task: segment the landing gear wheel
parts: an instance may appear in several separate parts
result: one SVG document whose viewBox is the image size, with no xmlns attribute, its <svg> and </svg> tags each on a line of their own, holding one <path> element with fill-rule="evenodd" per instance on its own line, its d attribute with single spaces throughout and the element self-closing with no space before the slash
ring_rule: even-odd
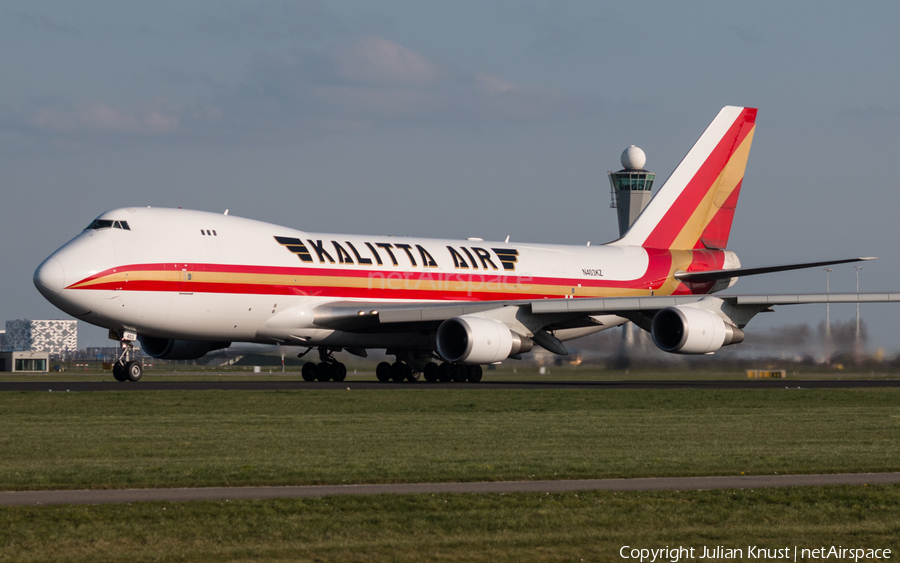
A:
<svg viewBox="0 0 900 563">
<path fill-rule="evenodd" d="M 380 362 L 376 367 L 376 375 L 377 379 L 381 382 L 386 382 L 390 381 L 391 377 L 391 365 L 387 362 Z"/>
<path fill-rule="evenodd" d="M 448 382 L 452 381 L 453 375 L 453 364 L 447 363 L 446 362 L 439 365 L 438 376 L 439 381 L 444 382 Z"/>
<path fill-rule="evenodd" d="M 323 362 L 316 365 L 315 370 L 316 381 L 324 382 L 328 381 L 332 378 L 334 370 L 332 369 L 332 365 L 324 362 Z"/>
<path fill-rule="evenodd" d="M 467 368 L 467 378 L 469 382 L 473 383 L 477 383 L 481 381 L 483 376 L 483 368 L 479 365 L 468 365 Z"/>
<path fill-rule="evenodd" d="M 455 382 L 465 382 L 467 378 L 468 374 L 468 370 L 466 365 L 457 365 L 453 365 L 452 377 Z"/>
<path fill-rule="evenodd" d="M 391 365 L 390 370 L 390 377 L 392 381 L 397 382 L 401 382 L 406 379 L 411 373 L 411 368 L 404 363 L 398 361 Z"/>
<path fill-rule="evenodd" d="M 339 362 L 332 365 L 332 380 L 338 382 L 346 380 L 347 370 L 346 366 L 342 363 Z"/>
<path fill-rule="evenodd" d="M 410 368 L 407 376 L 406 379 L 408 382 L 416 382 L 420 379 L 421 375 L 419 372 L 416 372 Z"/>
<path fill-rule="evenodd" d="M 135 382 L 139 381 L 142 376 L 142 366 L 140 362 L 134 361 L 130 361 L 125 364 L 124 374 L 128 381 Z"/>
<path fill-rule="evenodd" d="M 113 375 L 116 381 L 123 382 L 127 381 L 127 377 L 124 371 L 124 365 L 118 362 L 113 364 Z"/>
<path fill-rule="evenodd" d="M 428 362 L 424 367 L 423 373 L 424 377 L 427 382 L 434 382 L 438 381 L 438 373 L 440 368 L 437 364 L 433 362 Z"/>
<path fill-rule="evenodd" d="M 301 369 L 301 375 L 303 380 L 309 382 L 316 380 L 316 364 L 312 362 L 304 363 Z"/>
</svg>

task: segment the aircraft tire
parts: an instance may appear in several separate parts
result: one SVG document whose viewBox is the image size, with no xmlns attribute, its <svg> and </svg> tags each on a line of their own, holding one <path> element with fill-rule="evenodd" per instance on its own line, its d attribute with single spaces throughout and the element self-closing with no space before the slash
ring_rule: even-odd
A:
<svg viewBox="0 0 900 563">
<path fill-rule="evenodd" d="M 453 371 L 453 364 L 445 362 L 440 364 L 438 372 L 438 380 L 442 382 L 448 382 L 452 381 L 453 377 L 452 375 Z"/>
<path fill-rule="evenodd" d="M 322 382 L 328 381 L 332 378 L 333 374 L 333 370 L 331 365 L 325 362 L 320 362 L 322 363 L 317 364 L 315 370 L 316 380 Z"/>
<path fill-rule="evenodd" d="M 467 366 L 462 364 L 453 364 L 453 368 L 452 375 L 453 381 L 461 383 L 467 381 L 468 371 Z"/>
<path fill-rule="evenodd" d="M 438 381 L 439 366 L 433 362 L 428 362 L 424 367 L 423 373 L 424 379 L 428 382 L 434 382 Z"/>
<path fill-rule="evenodd" d="M 392 381 L 397 382 L 401 382 L 408 378 L 409 373 L 410 375 L 411 369 L 404 363 L 398 361 L 391 365 L 390 372 L 390 377 Z"/>
<path fill-rule="evenodd" d="M 467 367 L 467 378 L 469 382 L 473 383 L 477 383 L 481 381 L 483 376 L 483 368 L 479 365 L 471 365 Z"/>
<path fill-rule="evenodd" d="M 118 362 L 113 364 L 113 375 L 116 381 L 123 382 L 127 381 L 127 378 L 124 372 L 124 366 Z"/>
<path fill-rule="evenodd" d="M 332 366 L 332 380 L 338 382 L 345 381 L 347 374 L 347 369 L 345 364 L 339 362 Z"/>
<path fill-rule="evenodd" d="M 134 361 L 130 361 L 125 364 L 124 369 L 124 374 L 128 381 L 135 382 L 139 381 L 142 376 L 142 366 L 140 362 Z"/>
<path fill-rule="evenodd" d="M 386 382 L 390 381 L 391 377 L 391 364 L 387 362 L 380 362 L 376 367 L 376 378 L 381 382 Z"/>
<path fill-rule="evenodd" d="M 312 362 L 307 362 L 302 365 L 301 371 L 301 375 L 303 380 L 308 382 L 315 381 L 316 377 L 316 364 Z"/>
</svg>

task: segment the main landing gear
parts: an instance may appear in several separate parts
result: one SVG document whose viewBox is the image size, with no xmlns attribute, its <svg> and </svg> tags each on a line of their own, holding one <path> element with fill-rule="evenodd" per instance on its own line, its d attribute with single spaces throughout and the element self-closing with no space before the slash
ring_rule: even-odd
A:
<svg viewBox="0 0 900 563">
<path fill-rule="evenodd" d="M 376 378 L 382 382 L 414 382 L 419 380 L 422 375 L 427 382 L 466 382 L 477 383 L 482 380 L 483 370 L 480 365 L 469 365 L 444 362 L 439 364 L 433 361 L 434 355 L 422 351 L 388 350 L 388 354 L 398 356 L 394 363 L 382 362 L 376 366 Z M 307 362 L 301 368 L 302 379 L 306 381 L 344 381 L 347 374 L 346 366 L 334 358 L 334 351 L 325 347 L 318 347 L 319 363 Z M 301 357 L 310 352 L 313 348 L 309 348 Z"/>
<path fill-rule="evenodd" d="M 120 382 L 130 381 L 135 383 L 141 379 L 143 368 L 141 363 L 132 359 L 134 352 L 134 345 L 132 340 L 126 340 L 122 339 L 122 345 L 123 351 L 113 365 L 113 375 L 116 380 Z"/>
<path fill-rule="evenodd" d="M 413 382 L 419 380 L 419 374 L 407 363 L 399 360 L 393 363 L 381 362 L 376 367 L 376 376 L 379 381 L 384 382 L 392 381 L 397 382 L 408 381 Z"/>
<path fill-rule="evenodd" d="M 345 380 L 347 373 L 347 369 L 345 365 L 334 358 L 332 351 L 323 347 L 318 348 L 320 362 L 317 364 L 312 362 L 308 362 L 303 365 L 301 369 L 301 376 L 306 381 L 328 381 L 330 380 L 339 382 Z"/>
</svg>

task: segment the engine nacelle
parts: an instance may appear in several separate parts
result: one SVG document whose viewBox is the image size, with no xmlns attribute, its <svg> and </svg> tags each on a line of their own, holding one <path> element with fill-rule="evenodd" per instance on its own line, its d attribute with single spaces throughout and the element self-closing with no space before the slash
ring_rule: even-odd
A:
<svg viewBox="0 0 900 563">
<path fill-rule="evenodd" d="M 148 355 L 154 358 L 173 360 L 190 360 L 197 359 L 212 351 L 230 346 L 231 342 L 213 342 L 181 340 L 139 336 L 142 350 Z"/>
<path fill-rule="evenodd" d="M 438 352 L 446 361 L 470 364 L 488 364 L 500 361 L 518 353 L 530 351 L 533 345 L 532 340 L 513 332 L 504 324 L 495 320 L 471 316 L 461 316 L 446 320 L 439 327 L 436 335 Z"/>
<path fill-rule="evenodd" d="M 676 306 L 661 310 L 654 317 L 651 324 L 651 335 L 656 346 L 666 352 L 682 354 L 705 354 L 716 351 L 724 345 L 735 344 L 744 340 L 744 334 L 742 330 L 726 321 L 714 312 L 696 307 Z"/>
</svg>

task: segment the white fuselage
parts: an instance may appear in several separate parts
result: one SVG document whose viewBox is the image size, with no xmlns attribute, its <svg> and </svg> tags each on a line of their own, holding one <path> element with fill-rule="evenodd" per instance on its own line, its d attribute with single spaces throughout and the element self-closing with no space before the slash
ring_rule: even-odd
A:
<svg viewBox="0 0 900 563">
<path fill-rule="evenodd" d="M 736 257 L 726 251 L 674 251 L 625 246 L 570 246 L 310 233 L 238 217 L 183 209 L 121 208 L 103 214 L 97 219 L 127 226 L 88 228 L 45 260 L 35 273 L 35 284 L 52 303 L 77 318 L 114 330 L 128 330 L 154 337 L 235 342 L 307 342 L 369 347 L 390 346 L 415 335 L 343 335 L 315 326 L 313 308 L 332 301 L 386 302 L 493 301 L 689 293 L 707 293 L 712 287 L 688 287 L 671 277 L 678 269 L 735 267 Z"/>
</svg>

